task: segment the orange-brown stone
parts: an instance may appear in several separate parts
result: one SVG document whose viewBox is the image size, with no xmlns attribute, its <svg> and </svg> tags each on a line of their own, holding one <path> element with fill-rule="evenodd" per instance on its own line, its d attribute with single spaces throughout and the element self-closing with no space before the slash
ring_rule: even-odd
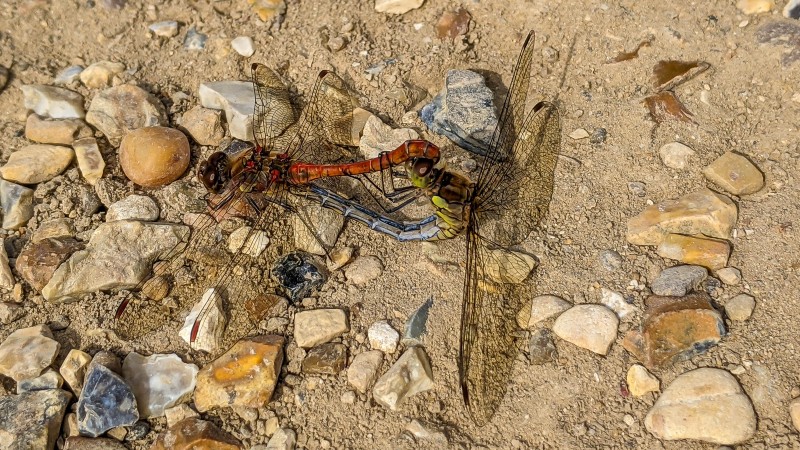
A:
<svg viewBox="0 0 800 450">
<path fill-rule="evenodd" d="M 159 435 L 150 450 L 239 450 L 244 448 L 239 441 L 210 422 L 191 417 L 179 422 Z"/>
<path fill-rule="evenodd" d="M 662 257 L 680 261 L 689 264 L 702 266 L 713 270 L 720 269 L 726 266 L 731 251 L 731 247 L 728 241 L 703 237 L 687 236 L 675 234 L 668 234 L 657 248 L 657 254 Z"/>
<path fill-rule="evenodd" d="M 721 314 L 711 305 L 709 296 L 704 293 L 696 292 L 683 297 L 650 296 L 646 301 L 646 308 L 642 332 L 646 359 L 645 363 L 650 367 L 661 366 L 676 359 L 688 358 L 705 351 L 710 347 L 717 344 L 725 332 L 725 325 Z"/>
<path fill-rule="evenodd" d="M 153 126 L 134 130 L 125 135 L 121 143 L 119 151 L 119 158 L 120 164 L 125 174 L 131 181 L 144 187 L 158 187 L 166 185 L 178 179 L 187 170 L 190 160 L 190 149 L 188 139 L 181 131 L 167 127 Z"/>
<path fill-rule="evenodd" d="M 215 407 L 240 406 L 259 408 L 269 402 L 277 382 L 283 360 L 284 337 L 275 335 L 267 335 L 248 338 L 238 342 L 226 353 L 202 369 L 198 374 L 194 400 L 198 411 L 203 412 Z"/>
</svg>

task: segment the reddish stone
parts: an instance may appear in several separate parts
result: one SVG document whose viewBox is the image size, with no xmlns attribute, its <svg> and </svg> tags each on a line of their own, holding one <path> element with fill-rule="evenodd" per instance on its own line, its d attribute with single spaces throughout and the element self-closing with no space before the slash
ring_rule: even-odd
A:
<svg viewBox="0 0 800 450">
<path fill-rule="evenodd" d="M 717 344 L 726 331 L 721 313 L 711 305 L 709 296 L 704 293 L 696 292 L 683 297 L 650 296 L 646 301 L 647 308 L 644 319 L 643 334 L 644 347 L 646 358 L 645 362 L 649 367 L 662 366 L 677 359 L 685 359 L 704 352 L 710 347 Z"/>
<path fill-rule="evenodd" d="M 70 237 L 62 237 L 58 238 L 48 238 L 28 244 L 22 251 L 16 261 L 15 267 L 23 279 L 29 283 L 33 288 L 39 291 L 48 283 L 58 267 L 73 253 L 84 248 L 83 244 Z"/>
<path fill-rule="evenodd" d="M 239 450 L 244 448 L 239 441 L 210 422 L 191 417 L 179 422 L 164 432 L 160 434 L 151 447 L 152 450 Z"/>
</svg>

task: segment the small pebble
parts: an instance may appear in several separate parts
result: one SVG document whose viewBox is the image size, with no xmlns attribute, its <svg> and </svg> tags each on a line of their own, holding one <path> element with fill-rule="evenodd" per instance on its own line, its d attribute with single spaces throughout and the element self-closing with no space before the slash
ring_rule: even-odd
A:
<svg viewBox="0 0 800 450">
<path fill-rule="evenodd" d="M 135 130 L 125 135 L 120 146 L 119 153 L 120 164 L 125 174 L 131 181 L 144 187 L 157 187 L 164 186 L 178 179 L 187 170 L 190 160 L 190 149 L 188 140 L 184 134 L 177 129 L 162 127 L 148 127 Z"/>
<path fill-rule="evenodd" d="M 173 407 L 165 409 L 164 411 L 167 424 L 167 427 L 170 428 L 177 423 L 185 419 L 190 417 L 199 418 L 199 414 L 192 407 L 185 403 L 181 403 Z"/>
<path fill-rule="evenodd" d="M 695 151 L 683 144 L 678 142 L 673 142 L 663 145 L 659 150 L 659 155 L 664 165 L 670 168 L 678 170 L 683 170 L 690 167 L 690 159 L 696 155 Z"/>
<path fill-rule="evenodd" d="M 60 71 L 57 75 L 54 81 L 55 84 L 70 84 L 79 80 L 81 72 L 83 71 L 83 67 L 78 65 L 74 65 L 66 68 Z"/>
<path fill-rule="evenodd" d="M 354 404 L 357 398 L 355 392 L 351 391 L 346 391 L 341 395 L 340 400 L 342 403 L 347 404 Z"/>
<path fill-rule="evenodd" d="M 707 276 L 708 272 L 704 267 L 688 265 L 681 265 L 664 269 L 651 284 L 651 289 L 654 294 L 664 296 L 683 296 L 698 286 Z"/>
<path fill-rule="evenodd" d="M 625 298 L 621 293 L 604 288 L 601 288 L 601 298 L 600 302 L 607 307 L 615 312 L 620 319 L 623 319 L 628 316 L 637 311 L 637 308 L 633 305 L 627 302 Z"/>
<path fill-rule="evenodd" d="M 800 398 L 795 398 L 790 402 L 789 409 L 791 419 L 794 426 L 797 431 L 800 431 Z"/>
<path fill-rule="evenodd" d="M 764 176 L 758 168 L 746 157 L 732 152 L 727 152 L 718 158 L 703 170 L 704 176 L 710 181 L 716 184 L 725 190 L 736 195 L 742 195 L 751 194 L 756 192 L 763 188 L 765 182 Z"/>
<path fill-rule="evenodd" d="M 590 143 L 596 145 L 602 144 L 606 141 L 607 135 L 607 130 L 604 128 L 596 128 L 592 133 L 590 137 Z"/>
<path fill-rule="evenodd" d="M 148 28 L 151 31 L 157 36 L 169 38 L 176 36 L 178 33 L 178 21 L 163 21 L 149 25 Z"/>
<path fill-rule="evenodd" d="M 617 252 L 613 250 L 603 250 L 599 255 L 599 260 L 604 269 L 610 272 L 617 270 L 622 266 L 623 261 L 623 257 Z"/>
<path fill-rule="evenodd" d="M 619 320 L 616 314 L 605 306 L 593 304 L 584 304 L 574 306 L 560 315 L 553 326 L 553 332 L 559 337 L 579 347 L 584 348 L 601 355 L 606 355 L 617 336 Z"/>
<path fill-rule="evenodd" d="M 569 134 L 569 137 L 573 139 L 574 140 L 578 140 L 585 139 L 590 137 L 590 135 L 588 131 L 582 128 L 578 128 Z"/>
<path fill-rule="evenodd" d="M 750 318 L 755 307 L 755 300 L 753 296 L 746 294 L 740 294 L 728 300 L 725 304 L 725 312 L 730 319 L 736 321 L 744 321 Z"/>
<path fill-rule="evenodd" d="M 635 364 L 629 368 L 626 377 L 627 386 L 633 396 L 638 397 L 650 392 L 657 392 L 660 388 L 660 383 L 658 379 L 647 370 L 643 365 Z"/>
<path fill-rule="evenodd" d="M 253 39 L 247 36 L 239 36 L 231 41 L 231 47 L 240 55 L 244 57 L 248 57 L 252 56 L 255 52 L 255 45 Z"/>
<path fill-rule="evenodd" d="M 529 301 L 525 301 L 517 316 L 517 322 L 520 327 L 524 329 L 532 329 L 534 325 L 553 317 L 569 309 L 572 305 L 565 300 L 557 296 L 551 295 L 543 295 L 535 297 Z"/>
<path fill-rule="evenodd" d="M 26 224 L 33 215 L 33 190 L 17 184 L 0 179 L 0 205 L 2 205 L 3 215 L 2 228 L 8 230 L 18 229 Z"/>
<path fill-rule="evenodd" d="M 15 303 L 4 302 L 0 302 L 0 325 L 8 325 L 13 322 L 25 316 L 25 310 L 22 306 Z"/>
<path fill-rule="evenodd" d="M 738 285 L 741 281 L 741 273 L 739 269 L 732 267 L 726 267 L 716 271 L 717 276 L 724 284 L 729 285 Z"/>
<path fill-rule="evenodd" d="M 295 314 L 294 325 L 294 337 L 297 345 L 302 348 L 310 348 L 323 343 L 328 342 L 336 337 L 349 331 L 349 326 L 346 313 L 340 309 L 314 309 L 299 312 Z"/>
<path fill-rule="evenodd" d="M 194 140 L 201 145 L 218 146 L 222 141 L 225 135 L 225 130 L 222 121 L 222 116 L 221 112 L 199 106 L 195 106 L 184 113 L 180 120 L 180 127 Z"/>
<path fill-rule="evenodd" d="M 80 172 L 89 185 L 94 186 L 97 182 L 102 177 L 105 166 L 105 162 L 94 137 L 86 137 L 88 138 L 79 139 L 73 142 L 72 145 Z"/>
<path fill-rule="evenodd" d="M 528 359 L 531 365 L 542 365 L 557 360 L 557 352 L 550 330 L 541 328 L 532 332 L 529 342 L 528 349 Z"/>
<path fill-rule="evenodd" d="M 371 348 L 375 350 L 379 350 L 388 354 L 393 354 L 397 347 L 400 336 L 398 332 L 386 321 L 380 321 L 371 325 L 368 330 L 368 336 Z"/>
<path fill-rule="evenodd" d="M 424 0 L 375 0 L 375 11 L 392 14 L 403 14 L 413 9 L 419 8 L 424 2 Z"/>
<path fill-rule="evenodd" d="M 184 41 L 184 47 L 189 50 L 204 50 L 207 39 L 207 35 L 200 33 L 193 27 L 187 31 Z"/>
<path fill-rule="evenodd" d="M 141 195 L 132 195 L 109 206 L 106 215 L 106 221 L 109 222 L 117 220 L 130 220 L 153 221 L 157 220 L 160 212 L 158 206 L 154 200 L 147 196 Z"/>
<path fill-rule="evenodd" d="M 331 51 L 336 52 L 340 51 L 345 47 L 347 43 L 344 38 L 340 36 L 336 36 L 328 40 L 327 46 Z"/>
<path fill-rule="evenodd" d="M 774 8 L 775 4 L 773 0 L 737 0 L 736 7 L 744 13 L 748 15 L 762 13 L 771 11 Z"/>
<path fill-rule="evenodd" d="M 302 369 L 304 373 L 311 374 L 321 374 L 336 375 L 345 368 L 347 356 L 347 351 L 345 346 L 340 343 L 324 343 L 310 349 L 302 362 Z"/>
<path fill-rule="evenodd" d="M 90 65 L 81 72 L 80 77 L 81 82 L 87 87 L 91 89 L 105 87 L 109 85 L 114 75 L 121 73 L 125 70 L 125 65 L 121 63 L 106 61 L 101 61 Z"/>
</svg>

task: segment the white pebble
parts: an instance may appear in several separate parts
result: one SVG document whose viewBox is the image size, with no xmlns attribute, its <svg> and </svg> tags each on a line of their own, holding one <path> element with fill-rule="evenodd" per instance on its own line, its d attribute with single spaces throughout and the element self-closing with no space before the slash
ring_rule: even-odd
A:
<svg viewBox="0 0 800 450">
<path fill-rule="evenodd" d="M 252 56 L 255 52 L 254 42 L 251 37 L 245 36 L 239 36 L 231 41 L 231 45 L 234 50 L 239 54 L 244 57 L 248 57 Z"/>
</svg>

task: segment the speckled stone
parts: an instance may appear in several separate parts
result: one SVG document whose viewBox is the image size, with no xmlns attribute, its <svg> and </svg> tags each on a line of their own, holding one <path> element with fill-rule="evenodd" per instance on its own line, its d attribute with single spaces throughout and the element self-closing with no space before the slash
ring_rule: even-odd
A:
<svg viewBox="0 0 800 450">
<path fill-rule="evenodd" d="M 379 350 L 385 353 L 390 354 L 394 353 L 397 347 L 400 337 L 399 333 L 386 321 L 379 321 L 371 325 L 368 330 L 368 338 L 372 349 Z"/>
<path fill-rule="evenodd" d="M 59 389 L 46 390 L 29 392 L 18 395 L 8 395 L 0 396 L 0 435 L 2 439 L 0 446 L 4 449 L 24 449 L 37 450 L 41 449 L 52 450 L 59 435 L 62 421 L 72 394 Z"/>
<path fill-rule="evenodd" d="M 685 295 L 694 288 L 707 277 L 708 272 L 704 267 L 688 265 L 681 265 L 664 269 L 651 284 L 651 289 L 654 294 L 664 296 L 681 296 Z"/>
</svg>

